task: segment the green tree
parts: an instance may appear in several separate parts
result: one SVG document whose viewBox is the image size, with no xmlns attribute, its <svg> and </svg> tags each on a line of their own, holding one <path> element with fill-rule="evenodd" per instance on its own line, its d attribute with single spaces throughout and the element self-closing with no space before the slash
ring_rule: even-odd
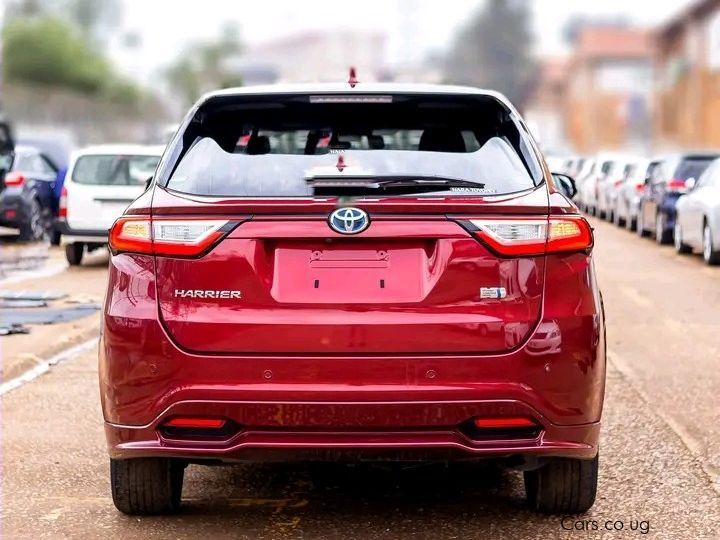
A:
<svg viewBox="0 0 720 540">
<path fill-rule="evenodd" d="M 536 66 L 532 53 L 531 12 L 529 0 L 486 0 L 485 4 L 471 18 L 469 22 L 457 35 L 445 62 L 445 77 L 448 82 L 456 84 L 464 84 L 492 89 L 504 93 L 516 106 L 521 107 L 526 99 L 534 76 Z"/>
<path fill-rule="evenodd" d="M 67 23 L 51 17 L 14 18 L 5 27 L 3 31 L 4 75 L 7 82 L 21 82 L 64 87 L 88 93 L 96 93 L 102 90 L 111 75 L 111 68 L 104 58 L 91 50 L 82 38 L 77 35 Z"/>
</svg>

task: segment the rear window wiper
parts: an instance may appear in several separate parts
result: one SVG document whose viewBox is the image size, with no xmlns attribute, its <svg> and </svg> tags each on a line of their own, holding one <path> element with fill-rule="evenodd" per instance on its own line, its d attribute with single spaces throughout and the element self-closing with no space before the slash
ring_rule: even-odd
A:
<svg viewBox="0 0 720 540">
<path fill-rule="evenodd" d="M 339 194 L 391 194 L 445 191 L 452 188 L 462 188 L 466 190 L 484 190 L 485 184 L 462 179 L 435 176 L 399 175 L 378 175 L 356 176 L 346 175 L 328 176 L 324 175 L 307 177 L 306 181 L 313 189 L 314 194 L 320 195 Z"/>
</svg>

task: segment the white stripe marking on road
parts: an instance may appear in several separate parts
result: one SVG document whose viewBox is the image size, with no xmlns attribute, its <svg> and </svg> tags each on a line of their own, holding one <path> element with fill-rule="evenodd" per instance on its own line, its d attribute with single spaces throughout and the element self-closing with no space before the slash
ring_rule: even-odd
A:
<svg viewBox="0 0 720 540">
<path fill-rule="evenodd" d="M 89 340 L 62 351 L 48 359 L 40 363 L 31 369 L 16 377 L 0 384 L 0 396 L 33 380 L 49 370 L 51 366 L 58 364 L 72 357 L 89 350 L 96 346 L 99 338 L 95 337 Z"/>
<path fill-rule="evenodd" d="M 54 276 L 63 272 L 68 268 L 68 263 L 59 263 L 53 265 L 47 266 L 43 268 L 35 270 L 19 271 L 10 276 L 0 280 L 0 285 L 4 285 L 14 283 L 35 279 L 40 279 Z"/>
</svg>

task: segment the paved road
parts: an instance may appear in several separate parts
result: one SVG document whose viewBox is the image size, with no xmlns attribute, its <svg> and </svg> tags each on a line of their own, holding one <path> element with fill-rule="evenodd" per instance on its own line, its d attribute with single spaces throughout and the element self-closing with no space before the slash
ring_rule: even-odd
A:
<svg viewBox="0 0 720 540">
<path fill-rule="evenodd" d="M 1 530 L 5 538 L 454 538 L 638 538 L 699 539 L 720 538 L 720 490 L 714 484 L 719 463 L 720 409 L 717 330 L 720 326 L 720 269 L 707 269 L 696 258 L 676 257 L 671 250 L 597 222 L 597 264 L 607 306 L 609 347 L 611 353 L 601 459 L 600 496 L 594 508 L 576 525 L 586 530 L 564 530 L 559 517 L 536 516 L 524 509 L 521 476 L 490 467 L 464 466 L 403 469 L 360 466 L 278 464 L 209 468 L 190 466 L 186 475 L 183 512 L 176 517 L 130 518 L 115 512 L 109 497 L 108 472 L 98 401 L 95 355 L 91 352 L 67 361 L 40 378 L 3 397 L 4 480 Z M 622 532 L 604 531 L 606 524 L 623 528 Z"/>
</svg>

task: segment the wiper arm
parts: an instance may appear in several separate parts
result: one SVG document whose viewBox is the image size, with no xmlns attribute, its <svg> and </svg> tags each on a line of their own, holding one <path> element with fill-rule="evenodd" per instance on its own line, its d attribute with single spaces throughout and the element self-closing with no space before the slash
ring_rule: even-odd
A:
<svg viewBox="0 0 720 540">
<path fill-rule="evenodd" d="M 370 176 L 344 175 L 328 176 L 319 176 L 307 177 L 306 182 L 314 188 L 315 193 L 327 194 L 331 192 L 367 192 L 374 193 L 379 191 L 396 193 L 409 192 L 427 192 L 442 191 L 446 189 L 456 187 L 460 188 L 483 189 L 486 184 L 461 179 L 436 176 L 404 176 L 392 175 Z"/>
</svg>

